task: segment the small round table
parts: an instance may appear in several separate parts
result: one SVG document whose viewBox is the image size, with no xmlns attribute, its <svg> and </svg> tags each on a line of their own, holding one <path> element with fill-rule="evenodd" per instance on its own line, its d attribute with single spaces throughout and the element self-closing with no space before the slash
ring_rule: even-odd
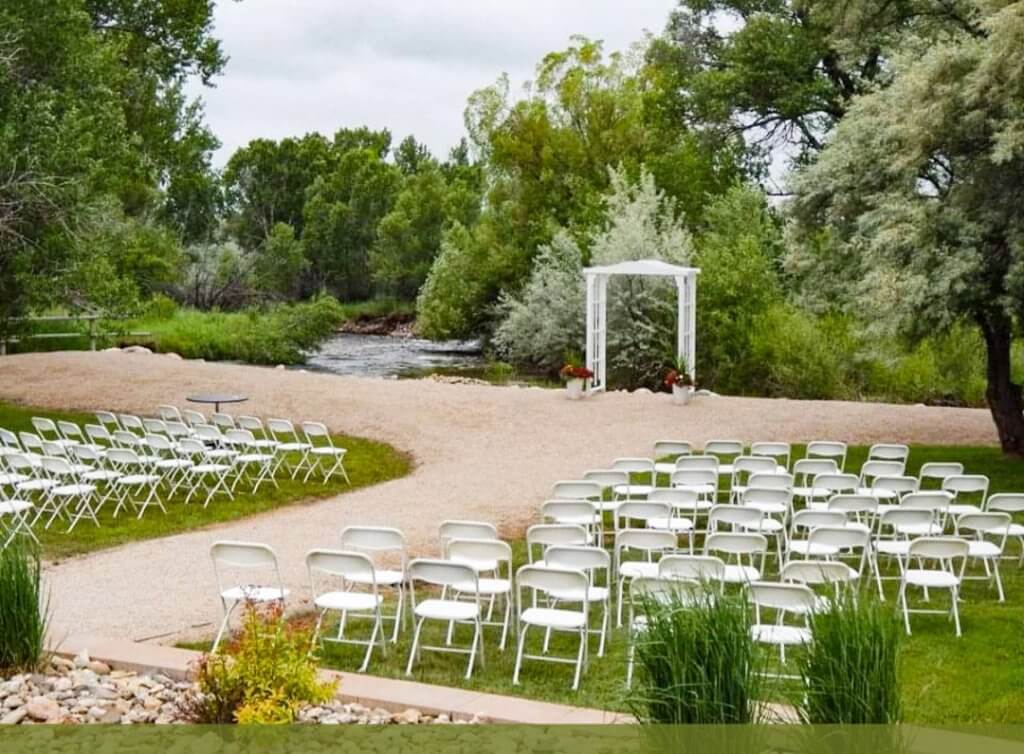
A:
<svg viewBox="0 0 1024 754">
<path fill-rule="evenodd" d="M 220 404 L 240 403 L 248 400 L 248 396 L 236 394 L 222 393 L 203 393 L 187 396 L 188 402 L 203 404 L 213 404 L 216 412 L 220 413 Z"/>
</svg>

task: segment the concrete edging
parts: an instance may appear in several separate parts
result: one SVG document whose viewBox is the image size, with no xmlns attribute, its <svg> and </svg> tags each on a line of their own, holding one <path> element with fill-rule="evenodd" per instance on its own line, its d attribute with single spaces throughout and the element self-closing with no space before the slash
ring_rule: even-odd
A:
<svg viewBox="0 0 1024 754">
<path fill-rule="evenodd" d="M 338 699 L 396 713 L 412 707 L 427 715 L 448 714 L 453 720 L 475 718 L 494 723 L 549 724 L 605 724 L 633 722 L 633 718 L 625 714 L 596 709 L 571 706 L 403 680 L 391 679 L 362 674 L 322 669 L 322 677 L 339 681 Z M 187 680 L 202 652 L 158 645 L 88 636 L 71 636 L 53 645 L 50 650 L 59 655 L 73 657 L 85 649 L 92 659 L 99 660 L 115 668 L 142 673 L 159 673 L 176 680 Z"/>
</svg>

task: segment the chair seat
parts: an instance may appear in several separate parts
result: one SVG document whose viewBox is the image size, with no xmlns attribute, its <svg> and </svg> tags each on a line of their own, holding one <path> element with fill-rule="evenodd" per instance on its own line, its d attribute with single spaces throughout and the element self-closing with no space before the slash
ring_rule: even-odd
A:
<svg viewBox="0 0 1024 754">
<path fill-rule="evenodd" d="M 1008 528 L 1007 533 L 1008 536 L 1017 537 L 1024 537 L 1024 525 L 1015 523 L 1011 523 Z"/>
<path fill-rule="evenodd" d="M 234 459 L 239 455 L 237 451 L 228 449 L 214 449 L 207 451 L 206 456 L 211 459 Z"/>
<path fill-rule="evenodd" d="M 875 545 L 876 552 L 880 554 L 900 556 L 906 556 L 909 551 L 909 546 L 910 542 L 907 540 L 878 540 Z"/>
<path fill-rule="evenodd" d="M 858 488 L 855 494 L 860 495 L 873 497 L 880 502 L 885 501 L 897 500 L 900 496 L 900 493 L 894 490 L 883 488 Z"/>
<path fill-rule="evenodd" d="M 280 444 L 272 440 L 267 440 L 254 440 L 248 443 L 249 446 L 261 450 L 276 450 Z"/>
<path fill-rule="evenodd" d="M 595 501 L 595 505 L 598 510 L 602 512 L 608 512 L 615 513 L 623 501 L 619 500 L 613 500 L 609 501 L 605 500 L 606 501 Z"/>
<path fill-rule="evenodd" d="M 619 571 L 620 576 L 627 578 L 655 578 L 658 574 L 658 563 L 654 563 L 641 561 L 629 561 L 620 564 Z"/>
<path fill-rule="evenodd" d="M 508 594 L 511 590 L 511 584 L 508 579 L 496 578 L 482 578 L 477 581 L 478 587 L 478 591 L 481 596 L 488 596 L 500 594 Z M 472 583 L 467 583 L 462 585 L 456 585 L 455 591 L 465 594 L 471 594 L 474 588 Z"/>
<path fill-rule="evenodd" d="M 951 588 L 959 585 L 960 581 L 954 574 L 944 571 L 928 569 L 908 569 L 905 573 L 905 578 L 907 583 L 917 586 L 941 588 Z"/>
<path fill-rule="evenodd" d="M 605 602 L 609 597 L 610 593 L 607 587 L 593 585 L 588 587 L 587 592 L 587 599 L 589 603 L 596 603 Z M 578 590 L 567 591 L 553 590 L 549 592 L 550 596 L 557 600 L 567 602 L 581 602 L 581 596 Z"/>
<path fill-rule="evenodd" d="M 674 489 L 689 491 L 696 493 L 698 495 L 710 495 L 715 493 L 716 489 L 713 485 L 707 484 L 692 485 L 680 484 L 674 485 Z"/>
<path fill-rule="evenodd" d="M 373 610 L 382 603 L 383 599 L 380 595 L 359 592 L 337 591 L 321 594 L 315 598 L 314 604 L 317 608 L 329 610 L 341 610 L 364 611 Z"/>
<path fill-rule="evenodd" d="M 655 465 L 655 471 L 657 474 L 670 475 L 676 470 L 676 462 L 657 462 Z"/>
<path fill-rule="evenodd" d="M 812 637 L 809 629 L 801 627 L 764 624 L 756 624 L 751 627 L 751 635 L 756 642 L 777 645 L 797 645 L 810 643 Z"/>
<path fill-rule="evenodd" d="M 52 495 L 64 497 L 89 495 L 94 493 L 96 489 L 95 486 L 87 484 L 68 484 L 54 487 L 50 491 Z"/>
<path fill-rule="evenodd" d="M 13 515 L 22 513 L 33 508 L 33 504 L 27 501 L 15 500 L 8 500 L 6 501 L 0 501 L 0 515 Z"/>
<path fill-rule="evenodd" d="M 718 469 L 719 475 L 727 475 L 731 476 L 733 472 L 733 464 L 719 464 Z"/>
<path fill-rule="evenodd" d="M 614 494 L 621 497 L 646 497 L 653 491 L 654 487 L 650 485 L 636 484 L 629 484 L 625 485 L 616 485 L 613 489 Z"/>
<path fill-rule="evenodd" d="M 18 473 L 0 473 L 0 487 L 5 486 L 12 486 L 25 481 L 31 478 L 26 475 Z"/>
<path fill-rule="evenodd" d="M 897 528 L 900 534 L 911 537 L 936 536 L 941 535 L 943 530 L 941 526 L 935 523 L 928 523 L 924 524 L 918 524 L 902 525 Z"/>
<path fill-rule="evenodd" d="M 255 585 L 243 585 L 224 590 L 221 594 L 223 599 L 235 601 L 267 602 L 281 600 L 289 594 L 289 590 Z"/>
<path fill-rule="evenodd" d="M 319 446 L 310 448 L 309 452 L 313 455 L 322 456 L 342 456 L 347 452 L 346 449 L 330 447 L 331 446 Z"/>
<path fill-rule="evenodd" d="M 788 510 L 786 505 L 779 503 L 770 503 L 744 502 L 744 507 L 752 508 L 760 511 L 767 516 L 784 515 Z"/>
<path fill-rule="evenodd" d="M 117 479 L 121 476 L 119 472 L 99 469 L 84 474 L 82 478 L 86 481 L 91 482 L 108 482 Z"/>
<path fill-rule="evenodd" d="M 760 580 L 761 576 L 760 571 L 756 568 L 752 566 L 734 565 L 726 565 L 722 580 L 727 583 L 745 583 Z"/>
<path fill-rule="evenodd" d="M 488 573 L 496 571 L 498 567 L 498 560 L 490 559 L 479 559 L 454 557 L 450 559 L 454 562 L 469 566 L 478 573 Z"/>
<path fill-rule="evenodd" d="M 416 604 L 415 613 L 418 617 L 447 620 L 471 620 L 478 616 L 479 612 L 477 603 L 443 599 L 428 599 Z"/>
<path fill-rule="evenodd" d="M 647 524 L 648 528 L 678 532 L 685 532 L 693 530 L 694 524 L 691 519 L 683 517 L 672 517 L 667 519 L 663 518 L 648 519 Z"/>
<path fill-rule="evenodd" d="M 404 575 L 402 571 L 390 569 L 375 569 L 374 578 L 378 586 L 395 586 L 401 584 L 404 580 Z M 348 580 L 354 583 L 365 584 L 370 584 L 372 579 L 359 575 L 349 575 Z"/>
<path fill-rule="evenodd" d="M 268 464 L 273 463 L 274 459 L 273 456 L 259 453 L 246 453 L 240 455 L 235 459 L 237 463 L 250 464 Z"/>
<path fill-rule="evenodd" d="M 222 474 L 230 471 L 232 467 L 222 464 L 204 463 L 192 466 L 191 471 L 198 474 Z"/>
<path fill-rule="evenodd" d="M 993 542 L 989 541 L 973 540 L 968 541 L 969 555 L 972 558 L 997 558 L 1002 556 L 1002 549 Z"/>
<path fill-rule="evenodd" d="M 586 527 L 594 526 L 598 524 L 600 520 L 598 516 L 592 516 L 584 514 L 582 515 L 572 515 L 554 516 L 550 518 L 557 523 L 564 524 L 574 524 Z"/>
<path fill-rule="evenodd" d="M 805 556 L 813 556 L 824 557 L 838 554 L 838 548 L 833 546 L 828 545 L 816 544 L 812 545 L 809 540 L 790 540 L 788 544 L 788 549 L 789 553 Z"/>
<path fill-rule="evenodd" d="M 294 452 L 303 451 L 311 449 L 311 445 L 307 443 L 295 442 L 285 442 L 277 444 L 277 449 L 283 452 Z"/>
<path fill-rule="evenodd" d="M 525 610 L 521 615 L 521 622 L 530 625 L 536 626 L 568 629 L 579 628 L 585 625 L 586 617 L 584 613 L 577 611 L 538 607 L 532 607 Z"/>
<path fill-rule="evenodd" d="M 948 512 L 951 516 L 956 517 L 967 514 L 976 514 L 981 512 L 980 506 L 969 504 L 950 504 L 948 507 Z"/>
<path fill-rule="evenodd" d="M 190 468 L 194 465 L 192 461 L 184 459 L 166 459 L 157 461 L 156 466 L 160 470 L 172 469 L 179 469 Z"/>
<path fill-rule="evenodd" d="M 49 490 L 58 485 L 57 481 L 50 479 L 32 479 L 27 481 L 16 484 L 15 488 L 20 491 L 44 491 Z"/>
<path fill-rule="evenodd" d="M 123 476 L 115 480 L 115 484 L 130 486 L 134 486 L 157 483 L 161 478 L 155 475 L 143 474 L 132 474 Z"/>
</svg>

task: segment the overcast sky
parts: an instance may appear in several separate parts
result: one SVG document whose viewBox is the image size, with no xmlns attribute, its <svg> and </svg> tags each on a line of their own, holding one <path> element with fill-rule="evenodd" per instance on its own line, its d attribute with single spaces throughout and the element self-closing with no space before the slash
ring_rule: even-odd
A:
<svg viewBox="0 0 1024 754">
<path fill-rule="evenodd" d="M 330 135 L 341 126 L 389 127 L 396 141 L 411 133 L 442 158 L 464 133 L 463 112 L 468 95 L 508 72 L 515 88 L 532 77 L 536 65 L 545 53 L 565 48 L 573 33 L 605 41 L 605 51 L 624 49 L 648 32 L 660 33 L 675 0 L 243 0 L 219 0 L 215 32 L 230 59 L 215 88 L 193 87 L 205 101 L 207 121 L 223 144 L 214 161 L 221 166 L 234 150 L 256 137 L 282 138 L 317 131 Z"/>
</svg>

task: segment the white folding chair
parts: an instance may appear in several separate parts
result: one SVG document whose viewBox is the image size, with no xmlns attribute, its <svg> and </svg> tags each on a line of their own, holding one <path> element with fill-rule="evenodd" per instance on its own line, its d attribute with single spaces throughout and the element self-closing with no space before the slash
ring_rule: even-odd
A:
<svg viewBox="0 0 1024 754">
<path fill-rule="evenodd" d="M 629 640 L 627 659 L 626 688 L 631 688 L 634 671 L 636 645 L 639 638 L 647 631 L 649 624 L 647 610 L 654 605 L 661 609 L 670 609 L 683 608 L 698 604 L 703 598 L 703 584 L 697 581 L 679 578 L 644 577 L 633 580 L 630 585 L 628 618 Z M 644 607 L 644 611 L 638 614 L 638 607 Z"/>
<path fill-rule="evenodd" d="M 158 416 L 167 423 L 169 421 L 180 422 L 184 421 L 182 415 L 178 408 L 172 405 L 163 404 L 157 407 Z"/>
<path fill-rule="evenodd" d="M 480 620 L 483 626 L 501 627 L 499 651 L 505 650 L 512 609 L 512 551 L 509 544 L 495 538 L 483 538 L 473 539 L 453 538 L 446 543 L 446 560 L 472 567 L 477 574 L 477 593 L 481 599 L 486 599 L 488 603 L 486 615 Z M 501 621 L 494 621 L 493 614 L 496 603 L 500 599 L 503 603 L 503 612 Z M 451 645 L 453 624 L 450 623 L 447 643 Z M 457 587 L 454 591 L 456 598 L 462 596 Z"/>
<path fill-rule="evenodd" d="M 310 580 L 313 604 L 318 613 L 312 640 L 314 647 L 318 639 L 324 618 L 328 612 L 340 612 L 337 636 L 331 638 L 323 637 L 322 641 L 359 645 L 367 648 L 359 672 L 366 672 L 374 649 L 379 644 L 381 652 L 386 658 L 387 653 L 386 640 L 383 633 L 382 598 L 378 592 L 374 576 L 373 562 L 364 554 L 350 551 L 315 549 L 306 554 L 306 565 Z M 369 639 L 365 640 L 348 638 L 344 634 L 348 617 L 372 619 L 373 623 Z M 337 588 L 325 588 L 325 584 L 338 583 Z M 360 585 L 364 589 L 353 589 Z"/>
<path fill-rule="evenodd" d="M 227 480 L 234 469 L 230 459 L 221 459 L 210 457 L 214 450 L 208 447 L 200 439 L 184 438 L 177 443 L 177 453 L 191 464 L 184 468 L 189 484 L 189 489 L 184 502 L 187 506 L 195 494 L 206 492 L 202 507 L 206 508 L 218 492 L 227 495 L 229 499 L 235 499 Z"/>
<path fill-rule="evenodd" d="M 953 475 L 945 478 L 942 483 L 942 489 L 953 496 L 949 506 L 949 514 L 954 517 L 969 513 L 978 513 L 985 509 L 990 482 L 988 477 L 983 475 Z"/>
<path fill-rule="evenodd" d="M 589 629 L 589 598 L 590 582 L 588 577 L 583 571 L 526 565 L 517 570 L 516 588 L 517 624 L 519 628 L 519 638 L 512 684 L 518 686 L 521 667 L 524 659 L 574 664 L 575 672 L 572 689 L 578 689 L 586 658 Z M 575 660 L 543 654 L 525 654 L 524 649 L 528 631 L 532 626 L 548 630 L 575 632 L 579 638 L 579 649 Z M 538 606 L 539 598 L 557 599 L 556 594 L 561 596 L 562 601 L 580 605 L 580 609 L 568 609 L 561 607 Z M 530 607 L 524 607 L 523 589 L 531 590 Z"/>
<path fill-rule="evenodd" d="M 748 585 L 748 596 L 754 608 L 754 620 L 751 629 L 751 636 L 755 642 L 777 647 L 782 665 L 786 662 L 785 649 L 790 646 L 800 646 L 808 644 L 813 640 L 809 624 L 809 617 L 819 604 L 817 597 L 809 587 L 803 584 L 754 581 Z M 799 617 L 804 625 L 797 626 L 785 624 L 785 618 L 789 614 Z M 776 621 L 770 623 L 763 620 L 763 613 L 765 609 L 776 611 Z M 781 675 L 778 677 L 791 678 L 796 676 Z"/>
<path fill-rule="evenodd" d="M 218 412 L 212 414 L 210 418 L 212 424 L 220 429 L 226 434 L 228 430 L 236 429 L 236 425 L 234 417 L 226 413 Z"/>
<path fill-rule="evenodd" d="M 683 468 L 675 471 L 671 476 L 671 488 L 694 493 L 698 497 L 695 505 L 698 512 L 704 515 L 717 502 L 719 476 L 717 471 L 708 468 L 700 469 Z"/>
<path fill-rule="evenodd" d="M 819 459 L 830 460 L 834 462 L 839 472 L 845 469 L 848 447 L 845 442 L 835 441 L 812 441 L 807 444 L 805 451 L 805 458 L 810 460 Z"/>
<path fill-rule="evenodd" d="M 114 413 L 107 411 L 96 411 L 94 413 L 99 425 L 105 428 L 108 432 L 112 432 L 116 430 L 122 429 L 117 417 Z"/>
<path fill-rule="evenodd" d="M 613 492 L 619 498 L 630 499 L 645 498 L 656 487 L 656 479 L 655 462 L 646 458 L 618 458 L 613 461 L 610 469 L 625 472 L 630 475 L 630 479 L 625 486 L 614 488 Z M 639 476 L 640 480 L 635 482 L 631 479 L 634 475 Z"/>
<path fill-rule="evenodd" d="M 14 499 L 18 499 L 31 504 L 34 514 L 28 526 L 33 527 L 47 513 L 51 513 L 51 520 L 61 513 L 59 502 L 50 495 L 50 490 L 58 485 L 58 481 L 49 477 L 42 468 L 41 456 L 33 457 L 25 453 L 10 453 L 3 457 L 8 469 L 5 480 L 8 486 L 13 486 Z"/>
<path fill-rule="evenodd" d="M 788 470 L 791 463 L 792 453 L 791 443 L 770 441 L 760 441 L 751 444 L 750 451 L 750 456 L 762 456 L 774 459 L 781 470 Z"/>
<path fill-rule="evenodd" d="M 479 521 L 457 520 L 445 520 L 439 527 L 439 537 L 441 545 L 442 557 L 449 558 L 448 543 L 456 539 L 467 539 L 498 540 L 497 528 L 491 523 Z M 489 572 L 494 570 L 494 560 L 481 561 L 478 572 Z"/>
<path fill-rule="evenodd" d="M 775 541 L 778 563 L 782 562 L 785 551 L 786 534 L 784 524 L 779 520 L 766 516 L 762 510 L 756 507 L 749 507 L 741 505 L 725 504 L 714 506 L 709 515 L 708 534 L 722 530 L 744 532 L 753 532 L 772 537 Z"/>
<path fill-rule="evenodd" d="M 169 495 L 173 496 L 187 482 L 190 469 L 194 466 L 194 462 L 190 459 L 179 455 L 178 447 L 168 436 L 155 434 L 147 434 L 145 438 L 146 444 L 153 456 L 152 467 L 163 476 L 162 482 L 166 483 Z"/>
<path fill-rule="evenodd" d="M 282 608 L 289 591 L 283 585 L 276 554 L 269 546 L 263 544 L 233 541 L 217 541 L 211 547 L 210 553 L 213 564 L 219 597 L 222 605 L 224 616 L 211 647 L 211 653 L 215 653 L 221 639 L 228 628 L 231 615 L 237 606 L 244 603 L 255 604 L 279 603 Z M 246 572 L 259 571 L 272 574 L 274 580 L 268 585 L 246 583 L 227 586 L 224 581 L 225 577 L 242 571 Z"/>
<path fill-rule="evenodd" d="M 300 471 L 313 467 L 309 456 L 312 446 L 310 442 L 301 440 L 298 433 L 290 420 L 269 418 L 266 425 L 272 440 L 277 443 L 278 461 L 274 470 L 274 474 L 284 467 L 289 454 L 294 454 L 298 456 L 298 460 L 287 467 L 290 471 L 290 478 L 295 479 Z"/>
<path fill-rule="evenodd" d="M 1005 602 L 1005 597 L 998 564 L 1002 558 L 1011 522 L 1010 514 L 1005 512 L 990 511 L 986 512 L 961 514 L 955 521 L 955 535 L 968 540 L 970 560 L 981 560 L 985 571 L 985 577 L 964 576 L 964 580 L 973 579 L 982 579 L 996 584 L 999 602 Z"/>
<path fill-rule="evenodd" d="M 966 540 L 954 537 L 922 537 L 909 543 L 908 563 L 902 574 L 897 604 L 902 608 L 907 635 L 911 634 L 910 613 L 947 614 L 954 620 L 956 636 L 961 636 L 961 627 L 958 606 L 960 588 L 970 548 Z M 937 589 L 949 589 L 951 606 L 949 610 L 910 609 L 907 591 L 909 586 L 921 587 L 926 590 Z M 911 567 L 916 560 L 917 567 Z"/>
<path fill-rule="evenodd" d="M 602 609 L 600 627 L 596 629 L 591 629 L 589 633 L 596 633 L 599 637 L 598 658 L 604 655 L 611 609 L 611 555 L 600 546 L 554 546 L 547 549 L 545 557 L 545 566 L 554 569 L 583 571 L 590 579 L 587 594 L 587 606 L 600 605 Z M 553 605 L 558 602 L 575 602 L 579 595 L 574 592 L 562 594 L 556 588 L 548 593 Z M 544 652 L 547 652 L 550 629 L 545 638 Z"/>
<path fill-rule="evenodd" d="M 878 476 L 873 479 L 869 488 L 860 490 L 857 494 L 869 495 L 877 500 L 879 504 L 879 510 L 883 511 L 895 506 L 904 495 L 920 491 L 920 483 L 917 478 L 907 475 L 898 475 L 896 476 Z"/>
<path fill-rule="evenodd" d="M 840 596 L 841 590 L 845 589 L 856 595 L 857 581 L 846 564 L 840 562 L 824 560 L 795 560 L 787 563 L 780 572 L 780 582 L 802 584 L 812 588 L 817 587 L 827 587 L 831 592 L 827 595 L 817 595 L 819 609 L 827 609 L 830 602 Z"/>
<path fill-rule="evenodd" d="M 588 531 L 590 538 L 590 543 L 602 541 L 603 535 L 602 514 L 598 509 L 596 503 L 585 500 L 548 500 L 542 504 L 540 513 L 542 521 L 561 524 L 573 524 L 582 526 Z"/>
<path fill-rule="evenodd" d="M 665 518 L 656 517 L 646 519 L 648 528 L 667 530 L 677 535 L 686 537 L 688 552 L 693 553 L 693 540 L 696 518 L 699 512 L 698 495 L 693 491 L 669 488 L 659 488 L 652 491 L 647 499 L 647 503 L 658 505 L 662 504 L 670 506 L 669 516 Z"/>
<path fill-rule="evenodd" d="M 677 538 L 673 532 L 648 529 L 622 529 L 616 533 L 614 548 L 614 568 L 617 584 L 617 606 L 616 625 L 622 627 L 622 610 L 624 589 L 626 582 L 638 577 L 656 577 L 658 573 L 658 564 L 654 557 L 674 552 L 677 547 Z M 625 556 L 631 553 L 638 553 L 643 560 L 626 560 Z"/>
<path fill-rule="evenodd" d="M 158 489 L 161 479 L 159 475 L 152 473 L 150 464 L 133 450 L 125 448 L 112 448 L 106 452 L 106 459 L 111 469 L 120 474 L 112 483 L 115 487 L 118 501 L 113 513 L 115 519 L 122 508 L 130 504 L 138 511 L 137 518 L 141 519 L 147 508 L 154 504 L 166 514 L 166 509 L 158 494 Z"/>
<path fill-rule="evenodd" d="M 882 580 L 901 580 L 912 539 L 921 536 L 921 532 L 937 533 L 934 512 L 927 508 L 901 507 L 881 513 L 871 563 L 875 576 L 880 600 L 885 601 Z M 881 576 L 881 559 L 883 555 L 896 562 L 899 572 L 898 576 Z"/>
<path fill-rule="evenodd" d="M 392 643 L 397 642 L 403 616 L 407 567 L 407 550 L 404 536 L 400 530 L 388 527 L 360 526 L 349 526 L 342 530 L 340 540 L 342 549 L 361 552 L 368 555 L 374 563 L 374 581 L 378 588 L 394 589 L 397 593 L 396 607 L 393 613 L 383 613 L 383 619 L 393 621 Z M 378 562 L 378 558 L 390 558 L 398 561 L 398 567 L 385 567 L 386 564 Z"/>
<path fill-rule="evenodd" d="M 858 475 L 842 473 L 826 473 L 814 476 L 811 487 L 811 493 L 807 501 L 807 508 L 826 509 L 828 500 L 836 494 L 857 494 L 860 489 L 860 481 Z"/>
<path fill-rule="evenodd" d="M 198 411 L 190 409 L 182 409 L 180 413 L 182 421 L 192 427 L 203 424 L 208 424 L 206 416 L 202 413 Z"/>
<path fill-rule="evenodd" d="M 257 417 L 245 415 L 241 415 L 235 418 L 238 428 L 247 430 L 251 432 L 255 439 L 255 447 L 262 452 L 276 452 L 278 443 L 270 438 L 262 421 Z"/>
<path fill-rule="evenodd" d="M 749 486 L 749 479 L 755 474 L 771 474 L 780 472 L 780 468 L 774 458 L 762 456 L 739 456 L 732 463 L 732 473 L 730 477 L 730 501 L 734 502 L 738 500 L 743 491 Z"/>
<path fill-rule="evenodd" d="M 573 524 L 535 524 L 527 528 L 526 535 L 527 557 L 529 563 L 542 563 L 544 559 L 544 554 L 549 547 L 561 545 L 570 546 L 590 545 L 593 541 L 584 526 Z M 537 547 L 542 548 L 538 557 L 537 553 Z"/>
<path fill-rule="evenodd" d="M 310 466 L 302 482 L 306 482 L 316 471 L 322 473 L 323 477 L 322 482 L 326 483 L 334 475 L 340 473 L 348 485 L 351 483 L 344 465 L 344 458 L 347 453 L 346 449 L 335 446 L 332 438 L 326 426 L 317 422 L 305 421 L 301 424 L 306 441 L 310 444 L 308 452 L 310 460 Z"/>
<path fill-rule="evenodd" d="M 480 598 L 477 573 L 470 566 L 445 560 L 429 559 L 413 559 L 408 566 L 412 612 L 416 623 L 405 675 L 411 675 L 414 664 L 423 650 L 452 653 L 467 654 L 469 659 L 465 677 L 467 681 L 471 676 L 478 651 L 480 664 L 484 665 L 484 653 Z M 473 637 L 469 650 L 449 645 L 425 645 L 420 642 L 422 628 L 427 619 L 473 626 Z M 441 596 L 416 601 L 416 583 L 448 589 L 458 593 L 458 598 Z"/>
<path fill-rule="evenodd" d="M 721 593 L 724 589 L 726 563 L 720 558 L 715 556 L 679 554 L 666 554 L 658 562 L 658 569 L 657 578 L 662 579 L 694 581 L 704 584 L 713 585 L 716 592 Z"/>
<path fill-rule="evenodd" d="M 909 457 L 910 450 L 908 446 L 904 444 L 892 444 L 882 443 L 873 445 L 869 448 L 868 461 L 877 460 L 898 461 L 906 464 Z"/>
<path fill-rule="evenodd" d="M 77 464 L 85 466 L 89 470 L 79 473 L 79 478 L 84 483 L 94 485 L 97 491 L 98 499 L 95 509 L 97 515 L 104 504 L 116 494 L 114 481 L 122 475 L 113 469 L 107 468 L 105 453 L 90 444 L 70 445 L 68 452 Z"/>
<path fill-rule="evenodd" d="M 653 448 L 653 459 L 655 463 L 655 472 L 659 475 L 670 475 L 675 469 L 678 458 L 684 456 L 692 455 L 693 451 L 692 443 L 684 441 L 656 441 Z"/>
<path fill-rule="evenodd" d="M 870 489 L 876 479 L 884 477 L 902 477 L 905 473 L 905 463 L 902 461 L 888 460 L 867 460 L 862 466 L 860 472 L 860 487 Z"/>
<path fill-rule="evenodd" d="M 964 464 L 957 462 L 929 462 L 923 464 L 919 471 L 918 477 L 921 489 L 926 489 L 925 484 L 930 484 L 941 488 L 942 482 L 948 477 L 964 474 Z"/>
<path fill-rule="evenodd" d="M 705 541 L 704 554 L 721 556 L 726 565 L 722 579 L 724 583 L 744 584 L 761 579 L 764 560 L 767 550 L 767 540 L 764 535 L 757 533 L 730 533 L 716 532 L 708 535 Z"/>
<path fill-rule="evenodd" d="M 98 528 L 99 523 L 92 505 L 92 499 L 96 491 L 95 485 L 80 483 L 76 470 L 67 459 L 47 456 L 42 458 L 42 468 L 57 484 L 49 489 L 48 494 L 55 503 L 55 512 L 47 523 L 45 529 L 49 527 L 58 514 L 69 518 L 68 532 L 72 531 L 83 517 L 91 519 Z"/>
<path fill-rule="evenodd" d="M 69 442 L 62 437 L 56 424 L 53 420 L 42 417 L 32 417 L 31 422 L 36 434 L 41 440 L 51 442 L 63 446 Z"/>
<path fill-rule="evenodd" d="M 1006 512 L 1012 516 L 1024 513 L 1024 494 L 1016 493 L 996 493 L 988 497 L 985 510 L 995 512 Z M 1018 565 L 1024 565 L 1024 524 L 1011 520 L 1006 536 L 1016 538 L 1020 546 L 1020 554 Z"/>
<path fill-rule="evenodd" d="M 252 493 L 256 494 L 260 485 L 265 482 L 269 482 L 279 489 L 279 485 L 273 474 L 275 463 L 275 455 L 263 451 L 252 432 L 245 429 L 229 429 L 225 434 L 225 440 L 239 453 L 233 460 L 237 474 L 231 488 L 233 492 L 243 478 L 247 479 L 251 486 Z"/>
<path fill-rule="evenodd" d="M 672 516 L 672 506 L 666 502 L 652 502 L 635 500 L 623 502 L 616 511 L 614 519 L 615 531 L 632 528 L 661 528 L 666 529 L 669 527 L 650 527 L 650 521 L 663 522 L 668 521 Z"/>
<path fill-rule="evenodd" d="M 809 503 L 814 495 L 813 481 L 816 476 L 823 474 L 839 474 L 840 470 L 835 460 L 830 458 L 804 458 L 796 461 L 793 466 L 794 486 L 793 491 L 794 497 Z"/>
<path fill-rule="evenodd" d="M 621 501 L 620 496 L 614 490 L 627 488 L 630 483 L 630 472 L 610 469 L 587 470 L 583 475 L 581 481 L 589 483 L 596 483 L 601 485 L 602 492 L 600 498 L 594 499 L 592 495 L 586 495 L 584 499 L 593 500 L 601 511 L 607 511 L 614 512 Z M 566 492 L 554 491 L 554 498 L 561 498 Z M 612 500 L 603 499 L 609 491 L 611 494 Z"/>
<path fill-rule="evenodd" d="M 119 414 L 118 419 L 122 430 L 134 433 L 141 437 L 145 432 L 145 426 L 141 418 L 137 416 L 128 414 Z"/>
<path fill-rule="evenodd" d="M 64 441 L 64 445 L 67 447 L 74 445 L 80 445 L 89 444 L 87 439 L 81 427 L 73 422 L 62 420 L 58 420 L 56 424 L 61 437 Z"/>
</svg>

